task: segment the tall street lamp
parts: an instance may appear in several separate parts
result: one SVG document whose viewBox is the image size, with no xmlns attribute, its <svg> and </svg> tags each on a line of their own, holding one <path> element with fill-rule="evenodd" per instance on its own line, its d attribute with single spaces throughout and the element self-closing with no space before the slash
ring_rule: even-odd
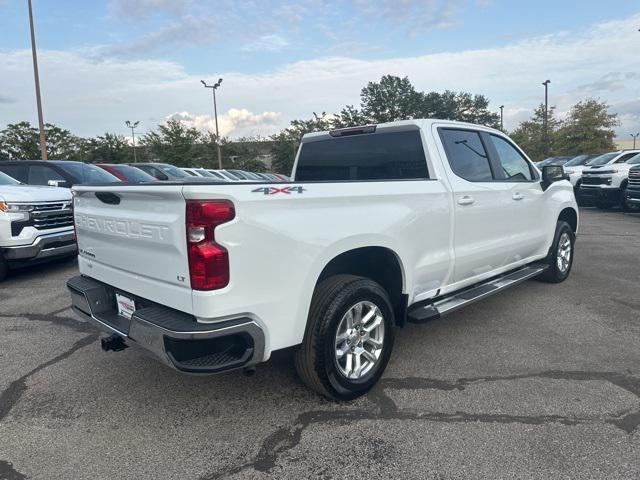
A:
<svg viewBox="0 0 640 480">
<path fill-rule="evenodd" d="M 633 149 L 637 148 L 636 147 L 636 140 L 640 134 L 640 133 L 635 133 L 637 134 L 630 134 L 633 138 Z"/>
<path fill-rule="evenodd" d="M 132 123 L 128 120 L 126 121 L 125 122 L 126 126 L 131 129 L 133 146 L 134 159 L 134 163 L 137 163 L 137 159 L 135 141 L 135 134 L 134 129 L 138 126 L 140 122 L 136 121 Z"/>
<path fill-rule="evenodd" d="M 28 0 L 28 5 L 32 53 L 34 74 L 35 81 L 36 97 L 39 126 L 39 136 L 41 155 L 41 160 L 47 160 L 46 142 L 41 98 L 39 76 L 37 60 L 34 26 L 31 0 Z"/>
<path fill-rule="evenodd" d="M 500 108 L 500 127 L 501 131 L 504 131 L 503 122 L 503 113 L 504 105 L 502 105 L 498 108 Z"/>
<path fill-rule="evenodd" d="M 549 149 L 548 122 L 548 85 L 551 83 L 550 80 L 547 80 L 541 84 L 545 86 L 545 106 L 543 126 L 544 134 L 544 150 L 546 155 L 550 154 L 549 153 Z"/>
<path fill-rule="evenodd" d="M 216 131 L 216 142 L 218 161 L 218 168 L 222 170 L 222 162 L 220 144 L 220 139 L 219 134 L 217 114 L 216 93 L 217 88 L 221 85 L 223 79 L 219 77 L 219 79 L 216 83 L 212 85 L 208 85 L 203 79 L 201 82 L 205 88 L 209 88 L 212 89 L 213 96 L 214 112 L 215 123 Z"/>
</svg>

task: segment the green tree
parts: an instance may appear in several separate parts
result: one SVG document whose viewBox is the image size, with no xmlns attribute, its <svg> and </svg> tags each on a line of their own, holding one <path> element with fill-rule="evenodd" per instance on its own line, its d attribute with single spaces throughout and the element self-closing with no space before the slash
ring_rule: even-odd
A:
<svg viewBox="0 0 640 480">
<path fill-rule="evenodd" d="M 314 114 L 314 118 L 307 120 L 295 120 L 291 122 L 290 126 L 279 133 L 271 137 L 273 144 L 271 152 L 273 157 L 272 162 L 272 170 L 286 175 L 291 175 L 294 161 L 301 139 L 304 134 L 318 131 L 324 131 L 332 128 L 331 122 L 327 117 L 325 111 L 320 115 Z"/>
<path fill-rule="evenodd" d="M 78 137 L 74 136 L 69 130 L 61 128 L 55 125 L 46 123 L 45 126 L 45 131 L 47 154 L 49 159 L 70 160 L 76 160 L 80 161 L 84 160 L 84 141 Z"/>
<path fill-rule="evenodd" d="M 0 131 L 0 158 L 13 159 L 40 159 L 40 155 L 38 130 L 31 126 L 29 122 L 24 121 L 12 124 L 8 124 L 6 128 Z"/>
<path fill-rule="evenodd" d="M 92 163 L 129 163 L 134 161 L 132 146 L 123 135 L 110 133 L 108 133 L 87 140 L 84 145 L 85 155 L 85 160 Z"/>
<path fill-rule="evenodd" d="M 554 145 L 554 141 L 557 131 L 560 126 L 560 122 L 555 115 L 555 106 L 550 107 L 548 113 L 548 123 L 549 145 L 546 145 L 544 131 L 544 104 L 540 104 L 534 111 L 532 116 L 529 120 L 522 122 L 514 131 L 510 133 L 510 137 L 524 150 L 533 161 L 539 161 L 550 155 L 556 155 Z"/>
<path fill-rule="evenodd" d="M 21 122 L 10 124 L 0 132 L 0 156 L 12 159 L 24 160 L 29 159 L 40 159 L 41 155 L 39 143 L 39 131 L 28 122 Z M 48 123 L 45 126 L 45 132 L 47 155 L 49 159 L 83 160 L 83 139 L 73 135 L 70 131 Z"/>
<path fill-rule="evenodd" d="M 164 124 L 158 126 L 158 131 L 152 131 L 141 137 L 140 142 L 151 160 L 185 167 L 211 165 L 210 145 L 207 138 L 196 128 L 186 126 L 181 121 L 171 119 Z"/>
<path fill-rule="evenodd" d="M 586 153 L 592 154 L 601 153 L 617 149 L 614 142 L 615 133 L 613 128 L 620 124 L 617 114 L 608 113 L 609 105 L 605 102 L 600 102 L 592 97 L 579 102 L 571 108 L 568 116 L 561 124 L 554 134 L 554 154 L 559 155 L 576 155 Z"/>
<path fill-rule="evenodd" d="M 423 95 L 415 89 L 407 77 L 402 78 L 390 75 L 384 75 L 379 82 L 370 82 L 361 90 L 361 103 L 362 113 L 371 123 L 382 123 L 419 117 L 422 105 Z"/>
</svg>

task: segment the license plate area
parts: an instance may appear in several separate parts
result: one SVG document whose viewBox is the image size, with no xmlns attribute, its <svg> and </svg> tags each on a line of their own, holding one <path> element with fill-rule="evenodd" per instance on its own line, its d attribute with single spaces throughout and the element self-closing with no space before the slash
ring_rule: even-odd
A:
<svg viewBox="0 0 640 480">
<path fill-rule="evenodd" d="M 133 313 L 135 312 L 136 308 L 135 300 L 134 299 L 124 295 L 116 292 L 115 295 L 117 311 L 118 315 L 130 320 Z"/>
</svg>

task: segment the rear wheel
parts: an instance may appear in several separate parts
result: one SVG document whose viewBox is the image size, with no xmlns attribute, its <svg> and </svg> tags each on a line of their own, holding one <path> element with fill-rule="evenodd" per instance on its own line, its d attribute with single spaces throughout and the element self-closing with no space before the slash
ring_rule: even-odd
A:
<svg viewBox="0 0 640 480">
<path fill-rule="evenodd" d="M 569 224 L 563 221 L 558 221 L 553 243 L 548 255 L 544 261 L 549 267 L 538 277 L 542 280 L 552 283 L 559 283 L 564 281 L 569 276 L 572 266 L 574 253 L 575 235 Z"/>
<path fill-rule="evenodd" d="M 393 347 L 394 337 L 394 314 L 387 292 L 378 284 L 366 278 L 348 275 L 336 275 L 321 282 L 316 288 L 311 304 L 305 336 L 295 355 L 295 364 L 299 375 L 306 385 L 326 397 L 337 400 L 351 400 L 364 394 L 374 386 L 386 368 Z"/>
</svg>

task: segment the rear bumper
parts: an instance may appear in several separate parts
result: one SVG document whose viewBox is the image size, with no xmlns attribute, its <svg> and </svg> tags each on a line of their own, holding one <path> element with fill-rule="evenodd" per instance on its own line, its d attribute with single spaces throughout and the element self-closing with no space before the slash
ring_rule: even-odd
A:
<svg viewBox="0 0 640 480">
<path fill-rule="evenodd" d="M 61 232 L 39 235 L 32 244 L 28 245 L 7 247 L 3 248 L 5 258 L 9 261 L 34 261 L 48 258 L 73 254 L 77 252 L 77 245 L 75 239 L 75 233 L 71 230 Z"/>
<path fill-rule="evenodd" d="M 198 374 L 210 374 L 253 365 L 262 361 L 264 350 L 264 333 L 257 323 L 247 317 L 243 317 L 210 324 L 200 323 L 192 316 L 126 293 L 88 277 L 78 276 L 70 279 L 67 284 L 72 300 L 72 307 L 76 313 L 104 332 L 119 335 L 129 345 L 136 345 L 146 350 L 163 363 L 182 372 Z M 120 293 L 134 300 L 136 304 L 136 310 L 132 315 L 130 320 L 118 314 L 114 293 Z"/>
</svg>

